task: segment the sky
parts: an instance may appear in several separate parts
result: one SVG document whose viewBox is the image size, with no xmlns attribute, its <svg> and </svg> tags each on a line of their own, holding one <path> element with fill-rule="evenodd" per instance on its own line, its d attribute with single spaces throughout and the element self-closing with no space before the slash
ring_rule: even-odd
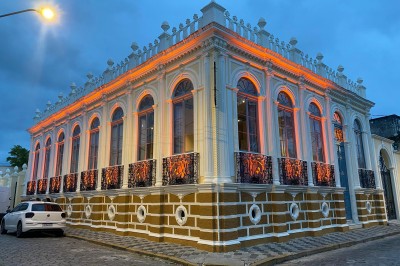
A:
<svg viewBox="0 0 400 266">
<path fill-rule="evenodd" d="M 11 148 L 17 144 L 29 149 L 30 137 L 27 129 L 32 126 L 36 108 L 44 111 L 47 101 L 55 103 L 60 92 L 65 95 L 69 94 L 72 81 L 78 86 L 84 85 L 88 71 L 98 77 L 106 68 L 108 58 L 118 63 L 130 54 L 132 42 L 137 42 L 141 48 L 152 42 L 162 33 L 161 24 L 167 20 L 171 27 L 177 27 L 195 14 L 201 15 L 200 9 L 208 4 L 210 0 L 70 0 L 50 1 L 30 0 L 1 0 L 0 5 L 0 15 L 30 8 L 37 8 L 40 3 L 56 6 L 59 15 L 56 23 L 45 23 L 34 11 L 7 17 L 0 18 L 0 164 L 4 164 Z M 234 15 L 255 27 L 261 16 L 267 21 L 266 30 L 282 41 L 289 42 L 290 38 L 296 37 L 298 41 L 297 47 L 314 58 L 319 51 L 324 55 L 324 63 L 335 70 L 339 64 L 344 67 L 344 73 L 355 82 L 359 76 L 364 79 L 364 85 L 367 89 L 367 98 L 376 104 L 371 111 L 372 119 L 382 115 L 400 114 L 400 88 L 397 81 L 400 70 L 400 2 L 396 0 L 263 0 L 217 0 L 216 2 L 226 8 L 232 16 Z"/>
</svg>

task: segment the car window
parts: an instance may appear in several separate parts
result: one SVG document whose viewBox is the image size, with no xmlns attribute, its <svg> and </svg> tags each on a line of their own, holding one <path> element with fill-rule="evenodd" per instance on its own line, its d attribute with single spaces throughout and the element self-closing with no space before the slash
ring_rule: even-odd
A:
<svg viewBox="0 0 400 266">
<path fill-rule="evenodd" d="M 32 207 L 32 211 L 43 211 L 58 212 L 62 212 L 62 210 L 60 206 L 55 204 L 41 203 L 39 204 L 33 204 Z"/>
<path fill-rule="evenodd" d="M 25 203 L 21 204 L 21 205 L 18 211 L 22 211 L 27 210 L 27 209 L 29 205 L 30 204 Z"/>
<path fill-rule="evenodd" d="M 11 212 L 15 212 L 19 211 L 20 208 L 22 204 L 20 204 L 16 206 Z"/>
</svg>

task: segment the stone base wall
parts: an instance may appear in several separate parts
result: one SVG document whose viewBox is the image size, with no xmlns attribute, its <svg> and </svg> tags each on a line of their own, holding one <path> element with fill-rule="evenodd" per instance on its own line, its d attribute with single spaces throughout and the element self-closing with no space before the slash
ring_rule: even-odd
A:
<svg viewBox="0 0 400 266">
<path fill-rule="evenodd" d="M 359 220 L 363 227 L 370 227 L 376 225 L 386 225 L 387 223 L 384 196 L 384 192 L 381 190 L 375 189 L 377 190 L 367 189 L 360 189 L 355 192 L 356 196 L 357 206 L 357 211 Z"/>
<path fill-rule="evenodd" d="M 222 184 L 220 185 L 189 185 L 145 188 L 137 188 L 131 191 L 123 190 L 118 190 L 72 193 L 60 195 L 56 200 L 67 212 L 68 224 L 93 230 L 107 231 L 122 235 L 142 237 L 154 241 L 179 243 L 214 252 L 225 252 L 248 246 L 275 241 L 286 241 L 295 237 L 308 236 L 315 236 L 331 232 L 349 230 L 346 222 L 343 192 L 342 188 L 284 186 L 237 184 Z"/>
</svg>

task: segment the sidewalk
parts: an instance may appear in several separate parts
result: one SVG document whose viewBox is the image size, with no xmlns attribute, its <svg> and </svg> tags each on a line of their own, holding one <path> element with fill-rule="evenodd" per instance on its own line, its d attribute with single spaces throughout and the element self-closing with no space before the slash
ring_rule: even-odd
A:
<svg viewBox="0 0 400 266">
<path fill-rule="evenodd" d="M 400 223 L 392 222 L 387 226 L 377 226 L 365 229 L 355 229 L 345 232 L 327 234 L 319 237 L 306 237 L 294 239 L 287 242 L 279 243 L 271 243 L 263 244 L 226 253 L 215 253 L 199 250 L 195 248 L 177 244 L 152 242 L 142 238 L 119 236 L 111 233 L 103 232 L 98 232 L 82 229 L 77 229 L 68 227 L 66 230 L 66 236 L 81 239 L 103 245 L 134 252 L 170 260 L 180 264 L 191 265 L 270 265 L 305 256 L 326 251 L 354 245 L 360 243 L 374 240 L 393 235 L 400 234 Z"/>
</svg>

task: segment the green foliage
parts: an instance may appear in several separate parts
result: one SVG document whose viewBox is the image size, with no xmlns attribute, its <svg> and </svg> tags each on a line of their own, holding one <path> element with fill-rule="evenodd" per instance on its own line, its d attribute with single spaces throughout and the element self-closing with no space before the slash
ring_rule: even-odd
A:
<svg viewBox="0 0 400 266">
<path fill-rule="evenodd" d="M 11 155 L 5 159 L 10 163 L 10 165 L 13 167 L 18 166 L 20 170 L 21 169 L 23 164 L 28 164 L 29 156 L 29 150 L 26 149 L 19 145 L 14 145 L 14 147 L 12 147 L 9 153 Z"/>
</svg>

